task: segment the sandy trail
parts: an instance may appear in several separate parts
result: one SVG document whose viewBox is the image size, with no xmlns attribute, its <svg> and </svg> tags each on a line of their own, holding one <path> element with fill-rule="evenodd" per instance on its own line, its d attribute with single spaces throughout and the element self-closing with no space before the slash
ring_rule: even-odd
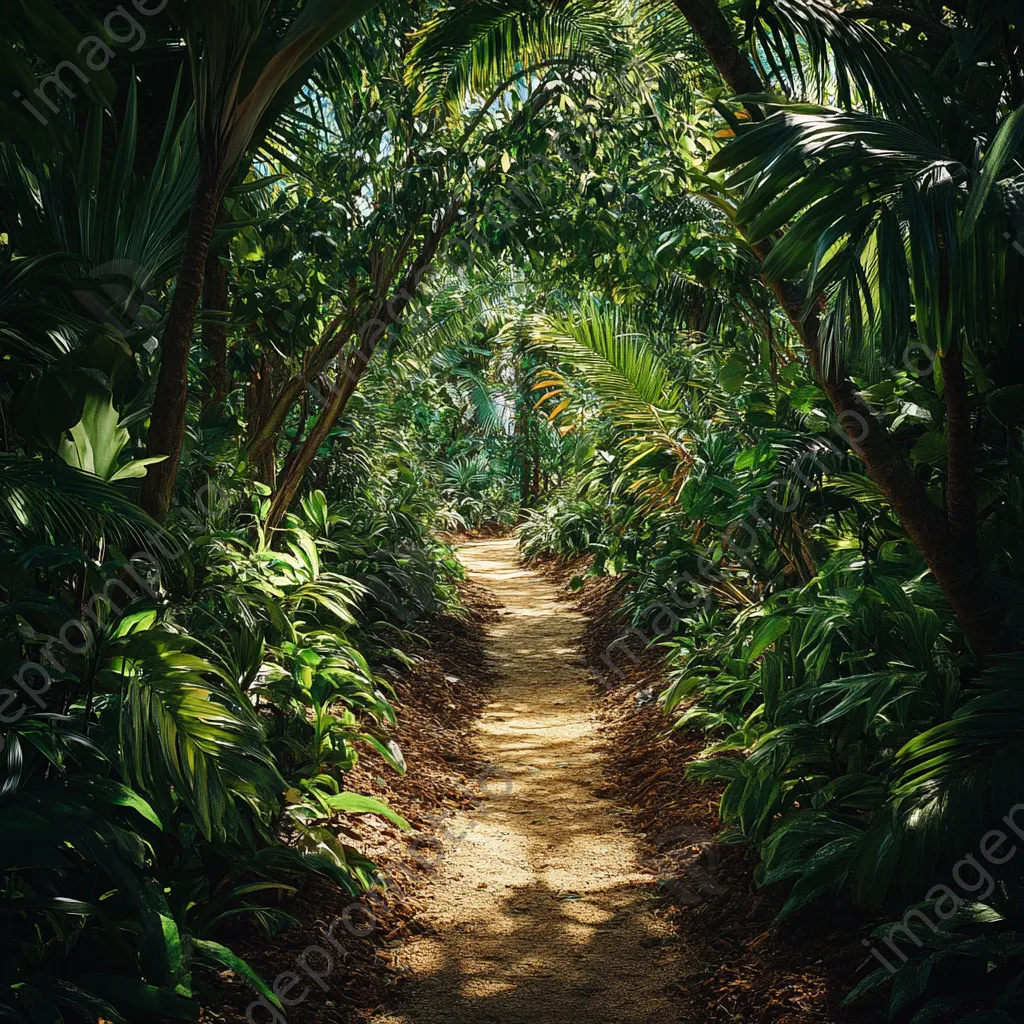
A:
<svg viewBox="0 0 1024 1024">
<path fill-rule="evenodd" d="M 667 930 L 654 914 L 656 888 L 637 868 L 638 847 L 621 822 L 622 809 L 602 795 L 604 761 L 593 695 L 575 645 L 583 618 L 556 600 L 553 584 L 519 565 L 514 540 L 485 540 L 466 544 L 459 553 L 472 578 L 490 589 L 505 607 L 500 622 L 490 629 L 490 654 L 501 677 L 479 724 L 478 744 L 488 762 L 501 772 L 486 784 L 491 796 L 472 813 L 454 815 L 446 824 L 444 857 L 431 882 L 428 936 L 408 945 L 399 955 L 399 967 L 407 976 L 395 1010 L 372 1018 L 374 1024 L 410 1024 L 507 1022 L 605 1024 L 676 1021 L 668 984 L 679 977 L 678 946 L 665 944 Z"/>
</svg>

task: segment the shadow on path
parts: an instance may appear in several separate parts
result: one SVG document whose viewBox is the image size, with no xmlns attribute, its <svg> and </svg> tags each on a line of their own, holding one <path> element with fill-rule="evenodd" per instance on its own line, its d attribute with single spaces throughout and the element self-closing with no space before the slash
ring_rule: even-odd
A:
<svg viewBox="0 0 1024 1024">
<path fill-rule="evenodd" d="M 490 589 L 505 607 L 500 622 L 491 628 L 489 653 L 501 677 L 478 726 L 478 748 L 499 773 L 487 784 L 491 796 L 475 811 L 451 819 L 442 863 L 431 884 L 428 936 L 409 945 L 400 953 L 399 966 L 405 978 L 394 1011 L 372 1017 L 373 1024 L 468 1024 L 472 1022 L 614 1024 L 677 1021 L 668 986 L 683 973 L 682 951 L 653 912 L 657 893 L 649 877 L 637 870 L 637 842 L 621 825 L 622 810 L 602 795 L 604 761 L 592 690 L 576 649 L 583 617 L 557 600 L 552 583 L 519 565 L 514 540 L 484 540 L 466 544 L 459 553 L 472 578 Z"/>
</svg>

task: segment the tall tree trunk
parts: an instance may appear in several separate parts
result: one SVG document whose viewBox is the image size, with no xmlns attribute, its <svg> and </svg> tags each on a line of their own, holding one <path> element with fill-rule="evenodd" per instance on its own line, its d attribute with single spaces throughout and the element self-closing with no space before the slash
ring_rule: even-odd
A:
<svg viewBox="0 0 1024 1024">
<path fill-rule="evenodd" d="M 540 447 L 540 429 L 539 424 L 534 419 L 533 433 L 533 442 L 531 447 L 532 469 L 531 492 L 531 501 L 534 506 L 536 505 L 540 490 L 540 464 L 541 460 Z"/>
<path fill-rule="evenodd" d="M 335 318 L 325 330 L 314 352 L 301 371 L 295 374 L 285 382 L 271 404 L 266 417 L 257 424 L 250 423 L 246 448 L 250 461 L 254 463 L 258 462 L 274 447 L 290 411 L 313 381 L 319 377 L 329 368 L 331 360 L 335 358 L 357 323 L 357 314 L 349 310 Z"/>
<path fill-rule="evenodd" d="M 984 581 L 976 563 L 963 557 L 946 517 L 932 501 L 886 429 L 860 397 L 851 379 L 832 368 L 826 373 L 819 344 L 819 322 L 817 309 L 803 317 L 806 301 L 801 289 L 789 283 L 769 282 L 804 347 L 818 384 L 823 388 L 855 451 L 926 561 L 936 583 L 943 592 L 974 650 L 984 659 L 1014 647 L 995 597 Z M 738 94 L 760 93 L 765 89 L 750 59 L 740 48 L 730 24 L 715 0 L 675 0 L 728 86 Z M 747 106 L 752 118 L 761 117 L 757 106 Z M 754 246 L 763 260 L 767 247 Z"/>
<path fill-rule="evenodd" d="M 946 416 L 947 452 L 946 493 L 947 516 L 954 540 L 963 558 L 972 561 L 976 560 L 977 491 L 974 463 L 974 451 L 967 383 L 963 361 L 963 349 L 961 343 L 954 343 L 940 359 Z"/>
<path fill-rule="evenodd" d="M 295 375 L 285 382 L 277 396 L 271 400 L 266 417 L 257 425 L 250 422 L 247 449 L 248 458 L 252 464 L 258 464 L 274 447 L 290 411 L 300 399 L 310 382 L 304 372 Z"/>
<path fill-rule="evenodd" d="M 520 503 L 522 508 L 528 507 L 530 494 L 529 457 L 529 429 L 528 408 L 525 399 L 522 399 L 515 426 L 515 436 L 518 442 L 519 454 L 520 488 Z"/>
<path fill-rule="evenodd" d="M 245 396 L 246 415 L 250 425 L 264 423 L 273 401 L 273 376 L 271 363 L 267 356 L 263 356 L 252 375 Z M 273 488 L 276 484 L 276 453 L 272 447 L 255 460 L 250 459 L 250 465 L 255 469 L 258 480 Z"/>
<path fill-rule="evenodd" d="M 765 91 L 764 84 L 747 54 L 740 48 L 733 27 L 720 9 L 716 0 L 675 0 L 676 6 L 688 21 L 695 34 L 704 46 L 711 60 L 727 85 L 737 94 L 758 94 Z M 750 111 L 752 117 L 760 119 L 760 111 L 756 109 Z"/>
<path fill-rule="evenodd" d="M 986 658 L 1013 648 L 1005 627 L 1003 615 L 992 592 L 983 579 L 975 560 L 964 557 L 943 511 L 931 500 L 903 453 L 896 447 L 888 431 L 862 399 L 850 378 L 824 369 L 819 345 L 817 316 L 800 321 L 801 295 L 789 286 L 776 285 L 777 293 L 805 348 L 815 376 L 829 399 L 840 423 L 871 479 L 876 483 L 928 565 L 936 584 L 940 587 L 976 653 Z"/>
<path fill-rule="evenodd" d="M 364 371 L 353 367 L 350 361 L 336 376 L 331 396 L 301 446 L 289 454 L 282 469 L 267 517 L 267 529 L 273 529 L 278 526 L 297 497 L 303 480 L 313 463 L 320 448 L 343 413 Z"/>
<path fill-rule="evenodd" d="M 163 518 L 170 507 L 185 429 L 188 386 L 188 366 L 196 308 L 202 294 L 206 265 L 223 194 L 215 168 L 208 163 L 202 170 L 195 194 L 186 237 L 184 253 L 168 317 L 160 343 L 160 365 L 147 440 L 148 457 L 169 456 L 162 462 L 149 466 L 141 488 L 140 505 L 157 520 Z"/>
<path fill-rule="evenodd" d="M 228 254 L 219 248 L 210 252 L 207 259 L 203 297 L 203 313 L 202 344 L 214 361 L 207 374 L 209 384 L 205 405 L 222 406 L 231 390 L 231 378 L 227 368 L 227 328 L 226 321 L 229 305 L 229 286 L 227 265 L 223 260 Z M 226 219 L 222 204 L 219 221 Z"/>
</svg>

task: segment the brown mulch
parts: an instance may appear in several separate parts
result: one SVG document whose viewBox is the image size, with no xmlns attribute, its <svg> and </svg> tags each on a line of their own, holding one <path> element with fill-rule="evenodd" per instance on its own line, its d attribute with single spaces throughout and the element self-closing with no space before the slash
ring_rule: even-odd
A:
<svg viewBox="0 0 1024 1024">
<path fill-rule="evenodd" d="M 605 711 L 615 793 L 631 810 L 631 822 L 647 846 L 646 870 L 659 879 L 665 901 L 665 913 L 701 966 L 678 980 L 676 988 L 681 1010 L 695 1022 L 728 1021 L 746 1024 L 853 1024 L 886 1019 L 882 1008 L 870 1002 L 843 1010 L 840 1002 L 874 964 L 861 943 L 877 922 L 848 909 L 817 903 L 778 926 L 773 923 L 786 898 L 782 886 L 757 888 L 752 880 L 756 859 L 748 847 L 717 843 L 720 787 L 687 779 L 685 767 L 705 747 L 705 739 L 693 731 L 673 729 L 656 701 L 665 684 L 664 669 L 656 647 L 641 654 L 636 646 L 637 663 L 617 654 L 622 679 L 606 673 Z M 589 617 L 581 645 L 585 662 L 600 667 L 601 656 L 629 625 L 617 613 L 621 602 L 615 579 L 589 578 L 581 589 L 565 596 Z M 585 575 L 585 565 L 548 564 L 545 569 L 563 584 L 574 575 Z"/>
<path fill-rule="evenodd" d="M 568 587 L 573 579 L 578 577 L 582 580 L 589 570 L 591 560 L 587 555 L 571 559 L 566 559 L 549 555 L 543 555 L 528 561 L 530 567 L 536 569 L 561 586 Z M 599 581 L 604 584 L 612 584 L 611 580 L 607 578 Z"/>
<path fill-rule="evenodd" d="M 326 990 L 301 972 L 291 996 L 309 992 L 298 1005 L 285 1007 L 287 1024 L 349 1024 L 379 1006 L 388 988 L 398 980 L 392 964 L 393 951 L 418 930 L 417 918 L 423 906 L 417 893 L 430 874 L 436 837 L 453 810 L 470 807 L 478 790 L 474 781 L 484 766 L 470 743 L 471 728 L 493 679 L 485 662 L 484 625 L 497 617 L 496 606 L 484 589 L 467 582 L 459 585 L 465 614 L 440 616 L 414 629 L 422 641 L 406 652 L 417 659 L 412 667 L 378 666 L 378 672 L 394 686 L 399 724 L 397 736 L 408 766 L 407 775 L 399 775 L 370 752 L 345 779 L 346 789 L 382 799 L 413 825 L 406 833 L 373 815 L 346 819 L 358 836 L 358 846 L 390 879 L 383 901 L 373 907 L 378 925 L 366 939 L 355 938 L 340 925 L 332 932 L 345 948 L 344 955 L 332 950 L 321 934 L 356 900 L 325 880 L 313 878 L 281 906 L 301 923 L 271 938 L 246 921 L 217 937 L 242 957 L 270 984 L 284 972 L 296 972 L 298 959 L 309 946 L 318 945 L 337 955 L 329 972 L 319 952 L 308 955 L 314 972 L 324 970 Z M 213 979 L 213 989 L 206 994 L 202 1022 L 242 1022 L 257 993 L 232 972 L 226 970 Z M 258 1006 L 252 1016 L 260 1024 L 274 1020 L 269 1011 Z M 356 910 L 349 918 L 358 925 L 366 919 Z"/>
</svg>

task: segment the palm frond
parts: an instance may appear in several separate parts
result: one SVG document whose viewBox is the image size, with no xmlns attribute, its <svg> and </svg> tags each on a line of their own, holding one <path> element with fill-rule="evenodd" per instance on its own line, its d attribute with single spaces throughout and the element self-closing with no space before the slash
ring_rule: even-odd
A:
<svg viewBox="0 0 1024 1024">
<path fill-rule="evenodd" d="M 920 108 L 907 82 L 909 68 L 901 61 L 897 51 L 883 45 L 871 30 L 846 12 L 838 10 L 829 0 L 756 0 L 748 6 L 747 37 L 752 53 L 766 81 L 775 81 L 793 98 L 835 104 L 847 110 L 859 105 L 869 110 L 879 109 L 892 116 L 906 115 Z"/>
<path fill-rule="evenodd" d="M 243 696 L 232 689 L 230 682 L 216 665 L 190 653 L 188 641 L 157 629 L 128 635 L 116 648 L 117 663 L 125 679 L 120 731 L 122 771 L 135 786 L 160 805 L 167 806 L 170 792 L 187 804 L 207 838 L 231 836 L 239 826 L 232 812 L 235 801 L 245 802 L 267 825 L 277 810 L 276 797 L 284 788 L 264 739 L 261 724 Z"/>
<path fill-rule="evenodd" d="M 673 421 L 680 408 L 680 395 L 666 367 L 646 337 L 628 324 L 617 308 L 589 303 L 574 313 L 537 315 L 529 319 L 525 325 L 529 345 L 536 350 L 544 350 L 577 369 L 603 400 L 616 422 L 630 429 L 663 430 L 666 420 Z M 557 397 L 561 405 L 565 395 L 565 379 L 554 367 L 539 370 L 535 390 L 546 390 L 538 404 Z"/>
<path fill-rule="evenodd" d="M 899 773 L 896 791 L 914 807 L 940 802 L 949 807 L 971 808 L 974 815 L 983 807 L 998 813 L 1018 802 L 1024 779 L 1020 764 L 1024 763 L 1024 698 L 1019 685 L 1024 656 L 1012 655 L 986 671 L 978 682 L 977 693 L 960 706 L 948 721 L 939 723 L 908 742 L 898 753 L 894 766 Z M 970 837 L 964 837 L 964 843 L 971 846 Z"/>
<path fill-rule="evenodd" d="M 588 58 L 596 62 L 605 62 L 614 51 L 617 23 L 613 6 L 573 0 L 553 6 L 534 0 L 513 0 L 509 3 L 490 0 L 477 0 L 440 11 L 417 32 L 409 58 L 408 84 L 422 83 L 421 109 L 440 106 L 453 110 L 469 96 L 484 98 L 492 90 L 530 68 L 551 63 L 569 64 Z"/>
<path fill-rule="evenodd" d="M 62 461 L 37 459 L 0 453 L 0 532 L 11 537 L 27 537 L 45 531 L 54 537 L 76 541 L 82 536 L 108 537 L 109 542 L 123 547 L 134 542 L 147 549 L 160 542 L 164 535 L 163 529 L 144 512 L 113 486 L 96 476 L 74 468 Z"/>
</svg>

